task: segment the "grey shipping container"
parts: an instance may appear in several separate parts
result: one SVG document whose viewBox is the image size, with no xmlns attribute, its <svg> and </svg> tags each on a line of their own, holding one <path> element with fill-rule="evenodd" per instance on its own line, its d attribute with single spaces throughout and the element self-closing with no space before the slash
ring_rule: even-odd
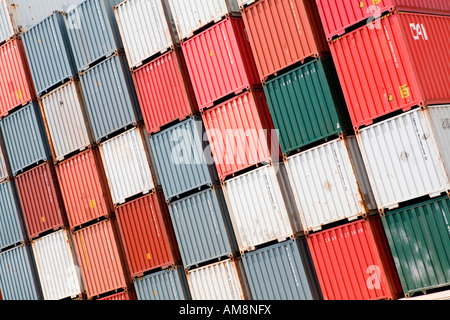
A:
<svg viewBox="0 0 450 320">
<path fill-rule="evenodd" d="M 33 254 L 30 246 L 20 246 L 4 252 L 0 253 L 0 286 L 3 297 L 6 300 L 42 300 L 43 298 L 42 292 L 36 267 Z"/>
<path fill-rule="evenodd" d="M 173 301 L 178 300 L 191 300 L 191 294 L 188 285 L 184 269 L 179 267 L 169 270 L 165 270 L 145 276 L 145 277 L 134 280 L 134 284 L 138 300 L 169 300 Z"/>
<path fill-rule="evenodd" d="M 28 105 L 11 114 L 0 121 L 2 131 L 12 172 L 14 176 L 23 171 L 51 158 L 51 154 L 47 136 L 45 132 L 45 128 L 39 106 L 37 102 L 33 102 Z"/>
<path fill-rule="evenodd" d="M 14 245 L 23 243 L 27 237 L 22 217 L 15 187 L 13 181 L 8 181 L 0 184 L 0 250 L 1 250 Z"/>
<path fill-rule="evenodd" d="M 41 96 L 61 84 L 74 77 L 76 72 L 73 55 L 68 37 L 67 31 L 62 12 L 54 12 L 52 15 L 37 24 L 23 34 L 23 41 L 37 95 Z"/>
<path fill-rule="evenodd" d="M 218 175 L 215 167 L 213 158 L 209 149 L 209 145 L 202 120 L 198 117 L 193 117 L 155 135 L 150 137 L 151 150 L 155 159 L 155 163 L 165 196 L 168 202 L 172 202 L 189 192 L 198 191 L 203 187 L 207 186 L 209 187 L 218 184 Z"/>
<path fill-rule="evenodd" d="M 90 121 L 96 141 L 99 142 L 111 138 L 118 132 L 140 123 L 142 118 L 134 87 L 126 60 L 124 55 L 119 54 L 111 57 L 80 75 L 82 89 Z"/>
<path fill-rule="evenodd" d="M 101 59 L 112 55 L 123 48 L 116 20 L 114 14 L 113 7 L 121 2 L 121 0 L 86 0 L 71 10 L 67 12 L 66 19 L 66 25 L 75 60 L 76 67 L 79 73 L 84 71 Z"/>
<path fill-rule="evenodd" d="M 321 300 L 323 299 L 316 273 L 313 265 L 311 256 L 305 239 L 297 238 L 243 255 L 244 268 L 248 279 L 252 296 L 256 300 Z"/>
<path fill-rule="evenodd" d="M 234 234 L 225 200 L 222 192 L 220 188 L 211 188 L 178 201 L 174 202 L 169 205 L 170 214 L 184 266 L 188 268 L 217 259 L 225 257 L 228 258 L 234 255 L 238 250 L 237 243 Z"/>
</svg>

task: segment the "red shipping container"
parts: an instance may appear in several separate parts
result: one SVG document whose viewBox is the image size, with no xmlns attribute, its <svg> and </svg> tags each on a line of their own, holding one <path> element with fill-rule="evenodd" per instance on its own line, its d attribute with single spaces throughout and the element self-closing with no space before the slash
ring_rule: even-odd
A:
<svg viewBox="0 0 450 320">
<path fill-rule="evenodd" d="M 101 222 L 73 232 L 73 236 L 76 252 L 85 286 L 88 299 L 92 299 L 101 295 L 121 289 L 127 290 L 131 283 L 123 253 L 123 249 L 121 245 L 115 220 L 106 220 Z"/>
<path fill-rule="evenodd" d="M 192 86 L 182 52 L 178 51 L 171 51 L 145 65 L 133 72 L 133 78 L 147 131 L 150 134 L 159 132 L 161 128 L 177 120 L 181 121 L 194 114 L 198 109 Z"/>
<path fill-rule="evenodd" d="M 30 70 L 21 38 L 14 38 L 0 46 L 0 116 L 5 116 L 10 111 L 19 106 L 23 106 L 33 100 L 36 96 Z"/>
<path fill-rule="evenodd" d="M 65 225 L 65 218 L 64 207 L 54 167 L 51 162 L 47 162 L 20 175 L 15 178 L 16 184 L 24 218 L 30 240 L 33 239 L 50 230 L 57 230 Z"/>
<path fill-rule="evenodd" d="M 136 292 L 133 290 L 134 291 L 130 291 L 114 294 L 103 298 L 97 300 L 106 301 L 115 301 L 117 300 L 122 301 L 133 300 L 137 300 Z"/>
<path fill-rule="evenodd" d="M 375 18 L 386 12 L 396 9 L 403 11 L 419 12 L 426 13 L 450 14 L 450 1 L 442 0 L 316 0 L 317 5 L 324 29 L 328 40 L 340 35 L 345 34 L 346 30 L 351 27 L 372 17 Z"/>
<path fill-rule="evenodd" d="M 252 87 L 261 85 L 259 79 L 257 70 L 249 42 L 246 36 L 244 24 L 241 18 L 235 18 L 229 17 L 196 36 L 182 43 L 182 47 L 192 83 L 199 107 L 200 111 L 213 106 L 216 101 L 231 94 L 239 94 L 244 90 Z"/>
<path fill-rule="evenodd" d="M 354 128 L 358 130 L 360 126 L 370 125 L 378 118 L 399 110 L 406 111 L 417 105 L 445 104 L 450 102 L 450 87 L 444 84 L 450 84 L 450 48 L 448 40 L 450 33 L 450 17 L 396 12 L 385 18 L 351 33 L 330 44 L 331 49 Z"/>
<path fill-rule="evenodd" d="M 376 215 L 369 220 L 361 220 L 308 236 L 307 240 L 323 294 L 325 300 L 371 300 L 396 299 L 402 295 L 402 288 L 382 225 L 380 217 Z"/>
<path fill-rule="evenodd" d="M 94 148 L 83 152 L 58 164 L 56 168 L 59 181 L 66 209 L 70 227 L 74 228 L 104 216 L 107 217 L 114 212 L 114 208 L 108 186 L 106 176 L 98 149 Z"/>
<path fill-rule="evenodd" d="M 245 92 L 234 98 L 218 106 L 203 112 L 202 116 L 208 138 L 220 180 L 224 181 L 227 177 L 252 166 L 266 162 L 270 162 L 273 156 L 278 160 L 281 153 L 278 142 L 274 133 L 274 126 L 270 115 L 265 96 L 263 91 L 258 89 Z"/>
<path fill-rule="evenodd" d="M 116 213 L 122 241 L 123 242 L 129 268 L 132 277 L 141 277 L 148 271 L 160 268 L 165 269 L 182 261 L 176 241 L 176 239 L 165 199 L 161 191 L 136 200 L 117 208 Z"/>
<path fill-rule="evenodd" d="M 329 54 L 329 48 L 322 27 L 320 18 L 314 1 L 310 0 L 293 0 L 289 1 L 281 0 L 260 0 L 245 8 L 242 13 L 246 28 L 253 51 L 261 80 L 265 82 L 269 76 L 275 75 L 280 71 L 298 62 L 303 62 L 306 58 L 313 57 L 317 57 L 324 54 Z"/>
</svg>

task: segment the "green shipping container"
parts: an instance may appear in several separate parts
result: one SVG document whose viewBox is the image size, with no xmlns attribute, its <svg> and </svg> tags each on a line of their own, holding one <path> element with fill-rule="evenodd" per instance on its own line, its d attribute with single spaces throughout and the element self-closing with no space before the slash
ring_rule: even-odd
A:
<svg viewBox="0 0 450 320">
<path fill-rule="evenodd" d="M 286 156 L 295 151 L 299 151 L 304 147 L 329 138 L 334 138 L 343 133 L 349 134 L 352 127 L 345 101 L 331 57 L 321 57 L 264 84 L 264 90 L 267 98 L 270 111 L 274 122 L 275 128 L 279 130 L 279 138 L 282 151 Z"/>
<path fill-rule="evenodd" d="M 450 198 L 446 196 L 417 205 L 386 213 L 382 218 L 383 224 L 395 262 L 405 295 L 410 296 L 418 292 L 425 291 L 450 285 Z"/>
</svg>

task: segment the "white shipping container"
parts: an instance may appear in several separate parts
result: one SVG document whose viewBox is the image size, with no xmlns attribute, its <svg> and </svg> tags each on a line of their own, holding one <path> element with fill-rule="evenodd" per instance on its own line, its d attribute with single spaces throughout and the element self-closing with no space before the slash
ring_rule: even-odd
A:
<svg viewBox="0 0 450 320">
<path fill-rule="evenodd" d="M 65 230 L 60 231 L 50 234 L 32 242 L 32 247 L 44 297 L 45 300 L 59 300 L 67 298 L 72 298 L 79 297 L 84 291 L 79 265 L 76 259 L 76 254 L 70 236 L 69 231 Z"/>
<path fill-rule="evenodd" d="M 7 4 L 6 0 L 1 0 L 0 5 L 0 43 L 1 43 L 14 36 L 14 31 L 12 23 Z"/>
<path fill-rule="evenodd" d="M 280 242 L 285 240 L 291 237 L 302 233 L 302 228 L 299 215 L 289 186 L 285 168 L 283 164 L 265 166 L 248 173 L 225 182 L 223 188 L 229 211 L 239 248 L 242 253 L 246 251 L 253 251 L 258 246 L 276 240 Z"/>
<path fill-rule="evenodd" d="M 240 8 L 244 8 L 242 7 L 247 6 L 255 2 L 256 1 L 258 0 L 237 0 Z"/>
<path fill-rule="evenodd" d="M 131 197 L 140 194 L 146 194 L 155 189 L 155 186 L 151 169 L 143 132 L 140 128 L 134 128 L 100 145 L 100 151 L 114 204 L 121 204 Z"/>
<path fill-rule="evenodd" d="M 0 145 L 0 182 L 2 182 L 8 178 L 9 178 L 9 175 L 6 160 L 5 156 L 6 154 L 5 150 L 2 145 L 1 147 Z M 2 139 L 1 136 L 0 139 Z"/>
<path fill-rule="evenodd" d="M 405 113 L 393 118 L 363 129 L 357 135 L 358 140 L 379 210 L 397 208 L 399 203 L 425 196 L 435 197 L 446 191 L 450 190 L 449 174 L 450 170 L 450 105 L 443 106 L 433 106 L 423 109 L 418 109 Z"/>
<path fill-rule="evenodd" d="M 362 159 L 356 137 L 353 136 L 335 140 L 291 157 L 286 160 L 286 166 L 290 182 L 305 232 L 320 230 L 324 225 L 346 219 L 353 220 L 363 215 L 368 215 L 370 211 L 377 210 L 376 204 Z"/>
</svg>

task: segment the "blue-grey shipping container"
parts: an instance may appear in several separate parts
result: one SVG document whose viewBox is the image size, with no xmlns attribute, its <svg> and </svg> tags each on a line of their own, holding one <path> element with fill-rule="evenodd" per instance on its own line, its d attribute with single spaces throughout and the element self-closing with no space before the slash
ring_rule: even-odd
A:
<svg viewBox="0 0 450 320">
<path fill-rule="evenodd" d="M 256 300 L 322 300 L 323 298 L 318 280 L 313 264 L 310 252 L 308 248 L 306 240 L 298 238 L 281 243 L 246 254 L 242 256 L 245 272 L 249 282 L 252 296 Z"/>
<path fill-rule="evenodd" d="M 4 301 L 5 300 L 20 300 L 24 301 L 33 300 L 43 300 L 42 292 L 33 254 L 30 246 L 19 246 L 0 254 L 0 286 Z"/>
<path fill-rule="evenodd" d="M 142 118 L 130 72 L 124 55 L 120 54 L 111 57 L 80 75 L 83 94 L 84 96 L 89 117 L 96 141 L 99 142 L 113 137 L 117 132 L 122 131 L 135 125 L 140 122 Z"/>
<path fill-rule="evenodd" d="M 179 267 L 169 270 L 165 270 L 152 274 L 150 274 L 142 278 L 135 279 L 134 284 L 138 300 L 168 300 L 172 301 L 179 300 L 191 300 L 191 296 L 185 273 L 184 268 Z"/>
<path fill-rule="evenodd" d="M 220 188 L 211 188 L 178 201 L 171 203 L 169 207 L 170 214 L 184 266 L 188 268 L 220 258 L 229 258 L 239 251 L 232 227 L 230 218 L 224 197 Z"/>
<path fill-rule="evenodd" d="M 151 150 L 166 199 L 169 202 L 175 201 L 188 192 L 199 190 L 206 186 L 210 187 L 217 184 L 219 180 L 212 155 L 209 149 L 209 145 L 202 120 L 197 117 L 193 117 L 172 127 L 150 137 Z"/>
<path fill-rule="evenodd" d="M 25 229 L 21 214 L 20 208 L 17 195 L 13 181 L 7 181 L 0 184 L 0 251 L 11 246 L 23 243 L 27 238 Z"/>
<path fill-rule="evenodd" d="M 60 84 L 74 77 L 76 71 L 72 52 L 64 20 L 63 12 L 55 12 L 51 15 L 31 28 L 23 34 L 23 41 L 26 53 L 30 66 L 32 76 L 38 97 L 49 92 Z"/>
<path fill-rule="evenodd" d="M 78 73 L 84 71 L 101 59 L 112 55 L 123 48 L 116 20 L 114 14 L 113 7 L 123 0 L 86 0 L 71 10 L 66 13 L 66 25 Z"/>
<path fill-rule="evenodd" d="M 1 127 L 12 172 L 14 176 L 23 171 L 39 164 L 51 158 L 51 153 L 42 117 L 39 106 L 37 102 L 33 102 L 23 108 L 11 114 L 0 121 Z"/>
</svg>

